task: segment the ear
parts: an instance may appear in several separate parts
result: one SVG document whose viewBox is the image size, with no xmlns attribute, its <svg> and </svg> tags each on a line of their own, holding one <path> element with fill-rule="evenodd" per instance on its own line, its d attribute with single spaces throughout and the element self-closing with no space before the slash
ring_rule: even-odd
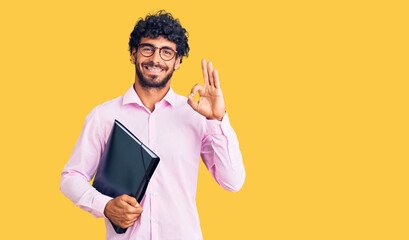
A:
<svg viewBox="0 0 409 240">
<path fill-rule="evenodd" d="M 132 48 L 131 61 L 134 65 L 136 61 L 136 57 L 137 51 L 136 53 L 136 48 Z"/>
<path fill-rule="evenodd" d="M 181 56 L 180 56 L 176 58 L 174 66 L 174 70 L 177 70 L 179 68 L 180 64 Z"/>
</svg>

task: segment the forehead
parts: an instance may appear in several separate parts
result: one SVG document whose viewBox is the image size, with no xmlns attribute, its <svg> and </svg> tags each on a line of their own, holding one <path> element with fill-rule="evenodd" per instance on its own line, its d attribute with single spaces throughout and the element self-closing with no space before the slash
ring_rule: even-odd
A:
<svg viewBox="0 0 409 240">
<path fill-rule="evenodd" d="M 164 47 L 169 47 L 173 49 L 176 49 L 176 44 L 163 37 L 160 36 L 156 38 L 142 37 L 140 41 L 140 44 L 147 43 L 151 44 L 154 46 L 159 48 Z"/>
</svg>

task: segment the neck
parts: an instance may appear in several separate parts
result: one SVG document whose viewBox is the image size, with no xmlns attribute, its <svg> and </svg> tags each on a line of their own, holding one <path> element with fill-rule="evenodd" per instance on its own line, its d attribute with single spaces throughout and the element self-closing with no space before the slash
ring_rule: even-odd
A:
<svg viewBox="0 0 409 240">
<path fill-rule="evenodd" d="M 158 89 L 160 88 L 146 88 L 141 86 L 138 79 L 135 79 L 135 81 L 134 88 L 138 96 L 141 100 L 144 106 L 151 112 L 153 112 L 155 108 L 155 104 L 163 99 L 168 92 L 170 88 L 170 81 L 165 87 Z"/>
</svg>

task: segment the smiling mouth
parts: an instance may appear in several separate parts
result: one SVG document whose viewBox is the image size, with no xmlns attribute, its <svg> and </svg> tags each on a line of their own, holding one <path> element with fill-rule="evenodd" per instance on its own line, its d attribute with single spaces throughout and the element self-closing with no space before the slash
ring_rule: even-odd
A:
<svg viewBox="0 0 409 240">
<path fill-rule="evenodd" d="M 153 73 L 158 73 L 163 71 L 165 70 L 159 67 L 155 67 L 147 66 L 145 64 L 144 68 L 150 72 Z"/>
</svg>

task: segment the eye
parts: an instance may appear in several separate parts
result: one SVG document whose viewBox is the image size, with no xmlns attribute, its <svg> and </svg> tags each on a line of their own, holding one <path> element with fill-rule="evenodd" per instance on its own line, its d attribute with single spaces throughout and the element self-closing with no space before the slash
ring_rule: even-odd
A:
<svg viewBox="0 0 409 240">
<path fill-rule="evenodd" d="M 166 55 L 172 55 L 172 51 L 167 49 L 163 49 L 163 53 Z"/>
<path fill-rule="evenodd" d="M 149 46 L 142 46 L 141 50 L 147 52 L 153 51 L 153 48 Z"/>
</svg>

